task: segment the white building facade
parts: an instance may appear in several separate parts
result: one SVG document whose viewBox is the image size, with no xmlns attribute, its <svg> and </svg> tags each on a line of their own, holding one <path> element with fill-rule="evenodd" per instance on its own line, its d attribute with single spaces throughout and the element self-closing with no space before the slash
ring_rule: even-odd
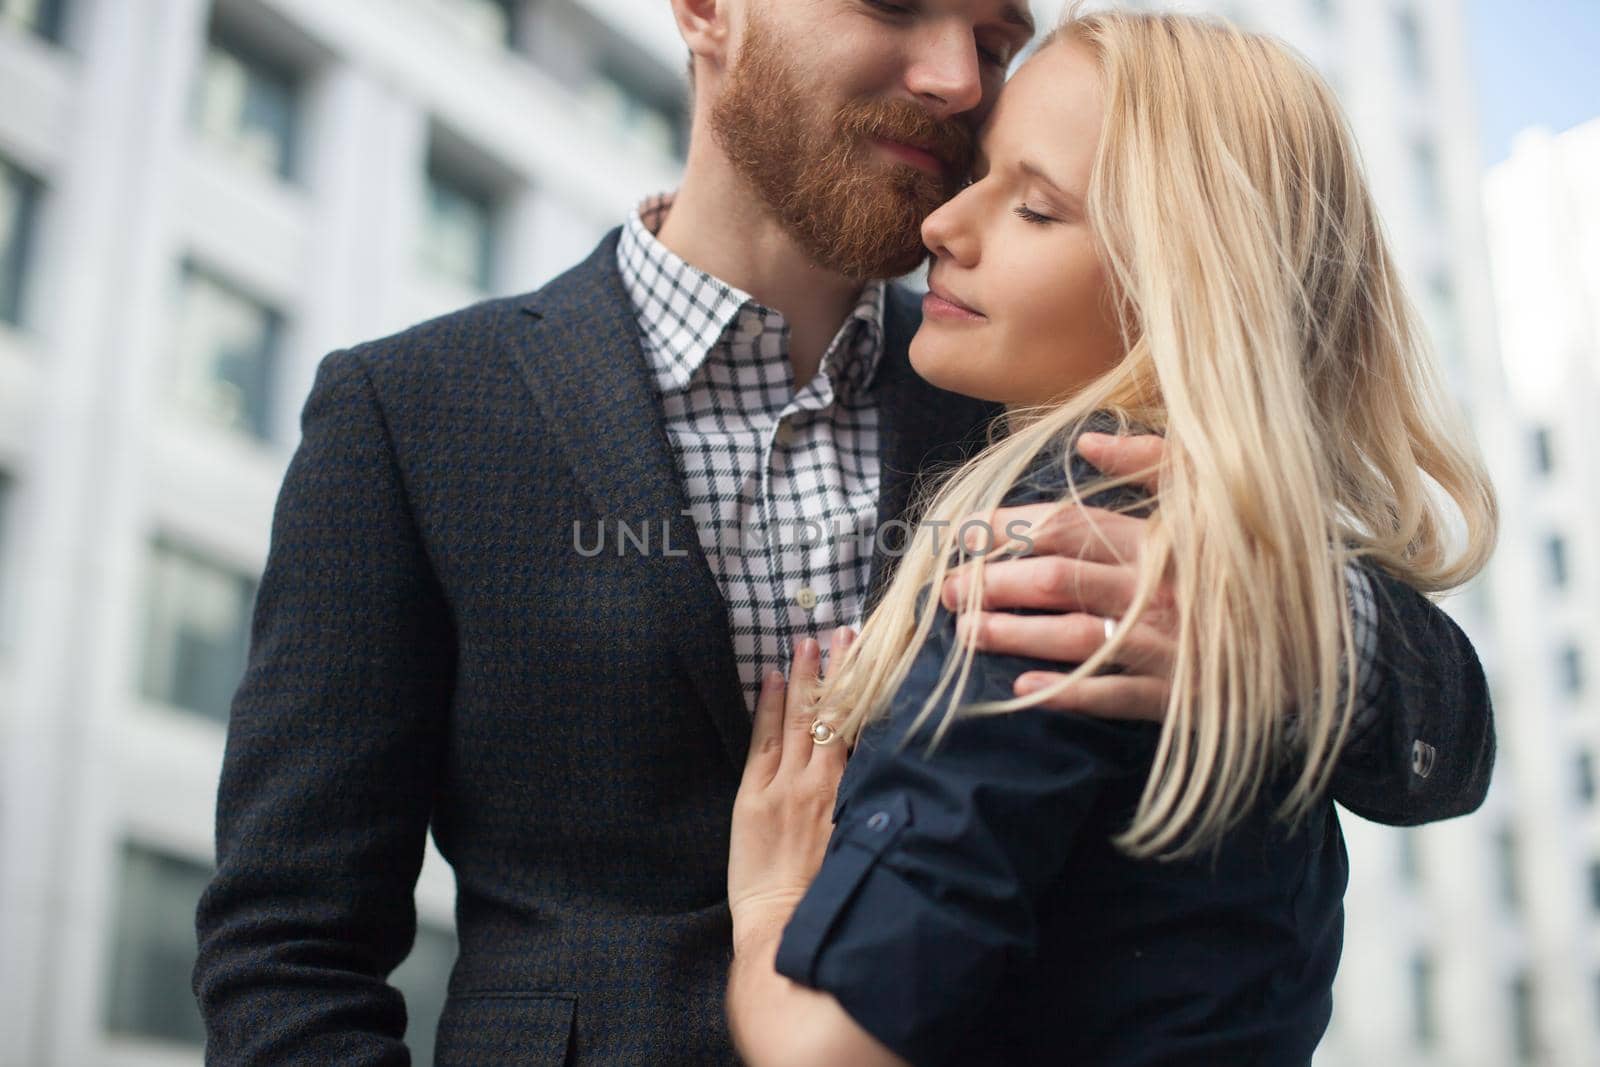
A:
<svg viewBox="0 0 1600 1067">
<path fill-rule="evenodd" d="M 272 503 L 298 435 L 298 413 L 321 355 L 491 295 L 531 290 L 585 255 L 640 197 L 675 183 L 685 139 L 684 54 L 665 4 L 607 0 L 0 0 L 0 797 L 0 1063 L 35 1066 L 198 1064 L 201 1024 L 188 989 L 195 901 L 212 865 L 212 816 L 229 697 L 243 665 L 253 590 L 266 556 Z M 419 943 L 395 980 L 408 992 L 419 1063 L 428 1055 L 453 953 L 451 874 L 431 853 L 418 889 Z"/>
</svg>

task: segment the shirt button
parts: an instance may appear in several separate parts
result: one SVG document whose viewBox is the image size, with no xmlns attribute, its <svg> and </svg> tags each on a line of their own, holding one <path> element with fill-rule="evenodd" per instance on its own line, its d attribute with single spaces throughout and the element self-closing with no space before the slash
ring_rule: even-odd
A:
<svg viewBox="0 0 1600 1067">
<path fill-rule="evenodd" d="M 793 440 L 794 432 L 792 424 L 786 420 L 779 422 L 774 433 L 774 444 L 780 446 L 788 445 Z"/>
<path fill-rule="evenodd" d="M 880 832 L 887 828 L 890 822 L 890 815 L 885 811 L 878 811 L 869 817 L 866 823 L 867 828 L 876 832 Z"/>
<path fill-rule="evenodd" d="M 794 602 L 803 610 L 809 612 L 815 608 L 818 599 L 814 590 L 808 586 L 802 586 L 794 593 Z"/>
</svg>

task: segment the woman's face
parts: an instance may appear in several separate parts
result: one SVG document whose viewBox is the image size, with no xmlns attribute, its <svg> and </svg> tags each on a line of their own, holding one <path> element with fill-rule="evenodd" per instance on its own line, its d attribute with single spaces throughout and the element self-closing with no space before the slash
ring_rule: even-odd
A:
<svg viewBox="0 0 1600 1067">
<path fill-rule="evenodd" d="M 921 234 L 933 257 L 922 326 L 909 349 L 913 368 L 929 382 L 947 390 L 1012 406 L 1048 403 L 1071 394 L 1116 364 L 1125 355 L 1109 287 L 1083 208 L 1104 112 L 1098 71 L 1092 54 L 1074 41 L 1050 45 L 1026 63 L 1000 93 L 995 109 L 981 130 L 973 183 L 926 219 Z"/>
</svg>

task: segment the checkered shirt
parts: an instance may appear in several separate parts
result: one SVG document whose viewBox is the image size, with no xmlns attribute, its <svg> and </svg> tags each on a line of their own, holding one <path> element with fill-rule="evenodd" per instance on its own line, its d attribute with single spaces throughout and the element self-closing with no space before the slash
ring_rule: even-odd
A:
<svg viewBox="0 0 1600 1067">
<path fill-rule="evenodd" d="M 683 261 L 655 238 L 673 199 L 669 194 L 648 199 L 626 220 L 616 252 L 623 285 L 638 315 L 643 347 L 663 404 L 665 425 L 701 545 L 727 606 L 737 667 L 752 712 L 765 670 L 787 669 L 796 639 L 814 635 L 826 649 L 835 626 L 859 627 L 868 583 L 880 480 L 879 411 L 869 388 L 883 351 L 885 282 L 870 283 L 829 345 L 815 377 L 797 391 L 788 356 L 788 328 L 781 314 Z"/>
</svg>

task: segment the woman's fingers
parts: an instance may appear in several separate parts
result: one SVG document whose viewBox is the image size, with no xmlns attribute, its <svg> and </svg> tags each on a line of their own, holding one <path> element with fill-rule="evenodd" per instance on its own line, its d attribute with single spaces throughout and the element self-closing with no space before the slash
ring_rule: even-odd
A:
<svg viewBox="0 0 1600 1067">
<path fill-rule="evenodd" d="M 843 739 L 836 739 L 827 744 L 817 745 L 813 737 L 813 751 L 810 764 L 836 783 L 841 774 L 849 754 Z M 856 637 L 855 631 L 841 626 L 834 634 L 830 650 L 830 673 L 849 650 Z M 837 728 L 837 722 L 829 723 Z"/>
<path fill-rule="evenodd" d="M 811 727 L 814 716 L 813 704 L 820 660 L 820 646 L 814 638 L 806 637 L 798 643 L 792 662 L 784 704 L 782 752 L 780 771 L 804 769 L 810 759 L 814 744 L 811 734 Z"/>
<path fill-rule="evenodd" d="M 783 725 L 785 701 L 785 685 L 782 673 L 771 669 L 764 677 L 752 723 L 752 734 L 745 772 L 745 779 L 761 786 L 769 782 L 778 769 L 783 745 Z"/>
</svg>

